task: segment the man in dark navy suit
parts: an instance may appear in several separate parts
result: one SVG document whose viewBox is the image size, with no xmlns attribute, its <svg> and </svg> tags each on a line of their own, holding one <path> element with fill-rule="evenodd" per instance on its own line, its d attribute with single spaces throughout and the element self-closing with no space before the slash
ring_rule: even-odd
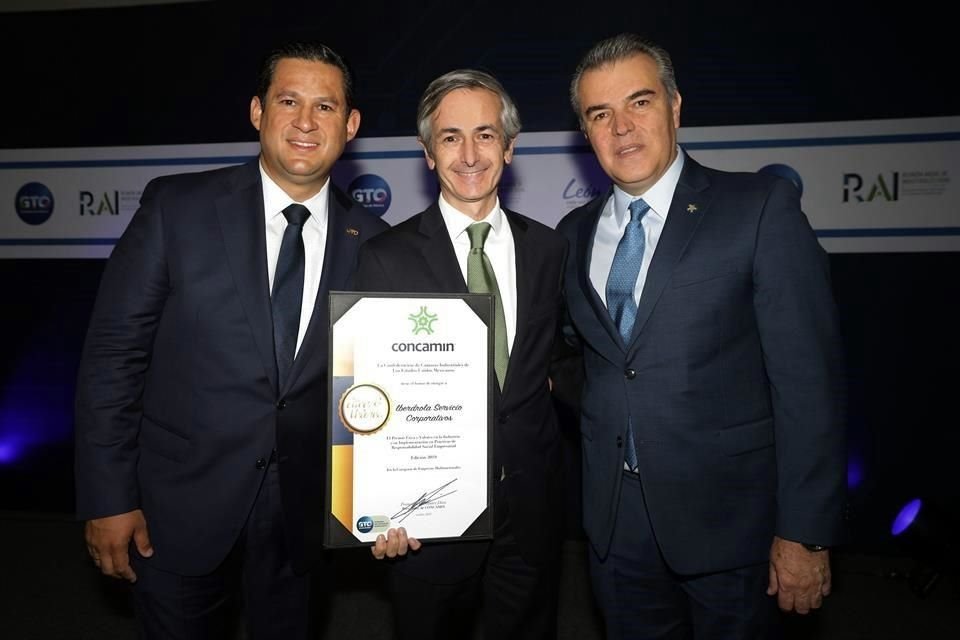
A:
<svg viewBox="0 0 960 640">
<path fill-rule="evenodd" d="M 131 581 L 142 634 L 149 638 L 228 638 L 232 603 L 240 593 L 250 638 L 307 638 L 311 579 L 322 559 L 327 353 L 327 293 L 348 286 L 361 243 L 387 227 L 330 184 L 330 170 L 359 128 L 360 115 L 353 105 L 350 73 L 339 55 L 324 45 L 296 43 L 274 51 L 263 64 L 258 94 L 251 100 L 250 118 L 260 137 L 260 158 L 240 166 L 155 179 L 145 189 L 141 204 L 106 265 L 82 357 L 76 401 L 76 471 L 78 516 L 86 521 L 87 548 L 102 573 Z"/>
<path fill-rule="evenodd" d="M 839 334 L 826 257 L 800 207 L 799 193 L 791 183 L 765 175 L 721 172 L 701 166 L 677 146 L 681 99 L 666 50 L 626 33 L 598 43 L 582 58 L 571 85 L 571 99 L 585 136 L 614 185 L 607 193 L 566 215 L 557 228 L 571 242 L 564 287 L 572 337 L 582 347 L 585 375 L 581 412 L 584 524 L 592 547 L 591 572 L 610 638 L 766 638 L 775 633 L 776 606 L 804 613 L 819 606 L 831 587 L 828 547 L 840 541 L 845 484 L 843 393 Z"/>
<path fill-rule="evenodd" d="M 550 396 L 548 369 L 558 324 L 566 243 L 553 229 L 503 207 L 497 194 L 503 170 L 511 161 L 520 123 L 517 108 L 498 80 L 483 72 L 467 69 L 446 73 L 427 86 L 418 106 L 418 134 L 429 168 L 435 171 L 441 187 L 438 199 L 430 206 L 362 247 L 355 285 L 359 290 L 417 293 L 474 291 L 480 257 L 487 266 L 495 301 L 495 350 L 503 355 L 495 360 L 495 421 L 493 455 L 496 477 L 494 493 L 494 540 L 488 542 L 421 543 L 401 529 L 390 531 L 372 547 L 375 557 L 392 556 L 390 582 L 397 638 L 422 640 L 470 637 L 472 614 L 479 606 L 485 638 L 501 640 L 520 638 L 543 639 L 556 637 L 557 591 L 562 500 L 561 455 L 557 421 Z"/>
</svg>

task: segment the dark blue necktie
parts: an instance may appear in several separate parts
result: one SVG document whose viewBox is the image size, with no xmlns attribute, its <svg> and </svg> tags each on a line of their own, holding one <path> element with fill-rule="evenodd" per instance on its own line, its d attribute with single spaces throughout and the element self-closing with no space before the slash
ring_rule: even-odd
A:
<svg viewBox="0 0 960 640">
<path fill-rule="evenodd" d="M 650 208 L 642 198 L 630 202 L 629 209 L 631 218 L 618 245 L 607 281 L 606 290 L 606 299 L 609 313 L 621 336 L 625 345 L 629 345 L 637 310 L 634 293 L 645 249 L 645 240 L 641 220 Z M 637 471 L 638 463 L 631 421 L 628 421 L 625 461 L 630 470 Z"/>
<path fill-rule="evenodd" d="M 303 225 L 310 216 L 309 210 L 301 204 L 292 204 L 282 211 L 288 223 L 284 232 L 275 272 L 271 298 L 273 318 L 274 341 L 278 378 L 278 388 L 283 390 L 295 357 L 302 303 L 305 266 L 305 252 L 302 234 Z"/>
</svg>

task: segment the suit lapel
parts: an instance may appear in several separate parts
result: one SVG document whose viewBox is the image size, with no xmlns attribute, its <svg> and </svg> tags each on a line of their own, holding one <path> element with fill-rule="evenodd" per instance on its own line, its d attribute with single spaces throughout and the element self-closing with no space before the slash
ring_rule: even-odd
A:
<svg viewBox="0 0 960 640">
<path fill-rule="evenodd" d="M 421 214 L 418 230 L 423 237 L 421 252 L 429 271 L 435 279 L 437 291 L 453 293 L 469 293 L 464 277 L 438 203 L 434 202 L 430 207 Z M 502 392 L 495 380 L 493 384 L 495 405 L 500 406 Z M 511 377 L 509 364 L 505 386 Z M 492 367 L 490 373 L 492 379 L 494 373 Z M 518 281 L 520 267 L 518 262 Z M 518 283 L 518 296 L 520 294 Z"/>
<path fill-rule="evenodd" d="M 532 302 L 534 298 L 536 255 L 537 247 L 527 242 L 527 224 L 514 212 L 502 209 L 510 226 L 514 244 L 516 279 L 516 308 L 515 337 L 510 353 L 511 361 L 522 352 L 522 347 L 527 337 L 528 321 L 530 317 Z M 507 373 L 504 383 L 504 391 L 509 387 L 515 368 L 508 365 Z"/>
<path fill-rule="evenodd" d="M 605 196 L 596 198 L 591 204 L 591 209 L 587 211 L 579 223 L 579 228 L 576 235 L 577 241 L 575 252 L 575 258 L 577 262 L 578 284 L 584 298 L 588 301 L 596 316 L 611 342 L 613 347 L 619 350 L 623 350 L 623 343 L 619 331 L 612 320 L 603 298 L 596 290 L 590 278 L 590 265 L 595 234 L 600 216 L 612 192 L 612 187 Z"/>
<path fill-rule="evenodd" d="M 636 318 L 628 351 L 628 358 L 632 356 L 637 347 L 637 340 L 670 278 L 675 267 L 701 220 L 707 213 L 710 201 L 710 194 L 706 190 L 709 185 L 708 179 L 699 165 L 688 156 L 685 159 L 684 168 L 673 197 L 668 216 L 652 259 L 638 306 Z"/>
<path fill-rule="evenodd" d="M 273 334 L 267 266 L 263 198 L 258 165 L 256 160 L 241 167 L 232 175 L 229 192 L 214 201 L 230 268 L 234 276 L 239 296 L 250 326 L 263 365 L 271 383 L 276 386 L 277 376 L 273 342 Z"/>
<path fill-rule="evenodd" d="M 347 288 L 355 263 L 360 241 L 359 226 L 353 222 L 352 202 L 331 183 L 329 188 L 327 229 L 323 263 L 318 291 L 308 327 L 289 376 L 288 387 L 294 385 L 308 360 L 323 360 L 326 367 L 325 358 L 316 358 L 320 354 L 326 354 L 327 325 L 328 311 L 328 295 L 331 290 L 341 290 Z"/>
<path fill-rule="evenodd" d="M 425 236 L 421 251 L 430 271 L 437 282 L 437 290 L 454 293 L 467 293 L 468 289 L 438 204 L 434 204 L 422 213 L 418 231 Z"/>
</svg>

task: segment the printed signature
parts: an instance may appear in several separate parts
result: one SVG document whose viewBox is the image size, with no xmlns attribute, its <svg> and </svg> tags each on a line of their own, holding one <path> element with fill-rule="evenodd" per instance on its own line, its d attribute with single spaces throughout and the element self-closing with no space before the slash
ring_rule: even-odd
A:
<svg viewBox="0 0 960 640">
<path fill-rule="evenodd" d="M 446 490 L 458 479 L 454 479 L 431 491 L 423 493 L 416 499 L 408 504 L 395 514 L 391 516 L 391 520 L 397 520 L 401 522 L 412 513 L 425 505 L 435 502 L 456 492 L 456 489 Z"/>
</svg>

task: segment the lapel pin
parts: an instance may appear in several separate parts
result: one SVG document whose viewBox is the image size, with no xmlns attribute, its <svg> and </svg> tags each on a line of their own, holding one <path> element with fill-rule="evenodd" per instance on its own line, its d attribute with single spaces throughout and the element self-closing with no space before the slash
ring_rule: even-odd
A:
<svg viewBox="0 0 960 640">
<path fill-rule="evenodd" d="M 346 228 L 346 232 L 348 235 L 357 236 L 359 235 L 359 231 L 353 228 Z"/>
<path fill-rule="evenodd" d="M 697 211 L 698 207 L 694 204 L 690 203 L 692 204 L 688 204 L 686 209 L 688 213 L 693 213 Z"/>
</svg>

